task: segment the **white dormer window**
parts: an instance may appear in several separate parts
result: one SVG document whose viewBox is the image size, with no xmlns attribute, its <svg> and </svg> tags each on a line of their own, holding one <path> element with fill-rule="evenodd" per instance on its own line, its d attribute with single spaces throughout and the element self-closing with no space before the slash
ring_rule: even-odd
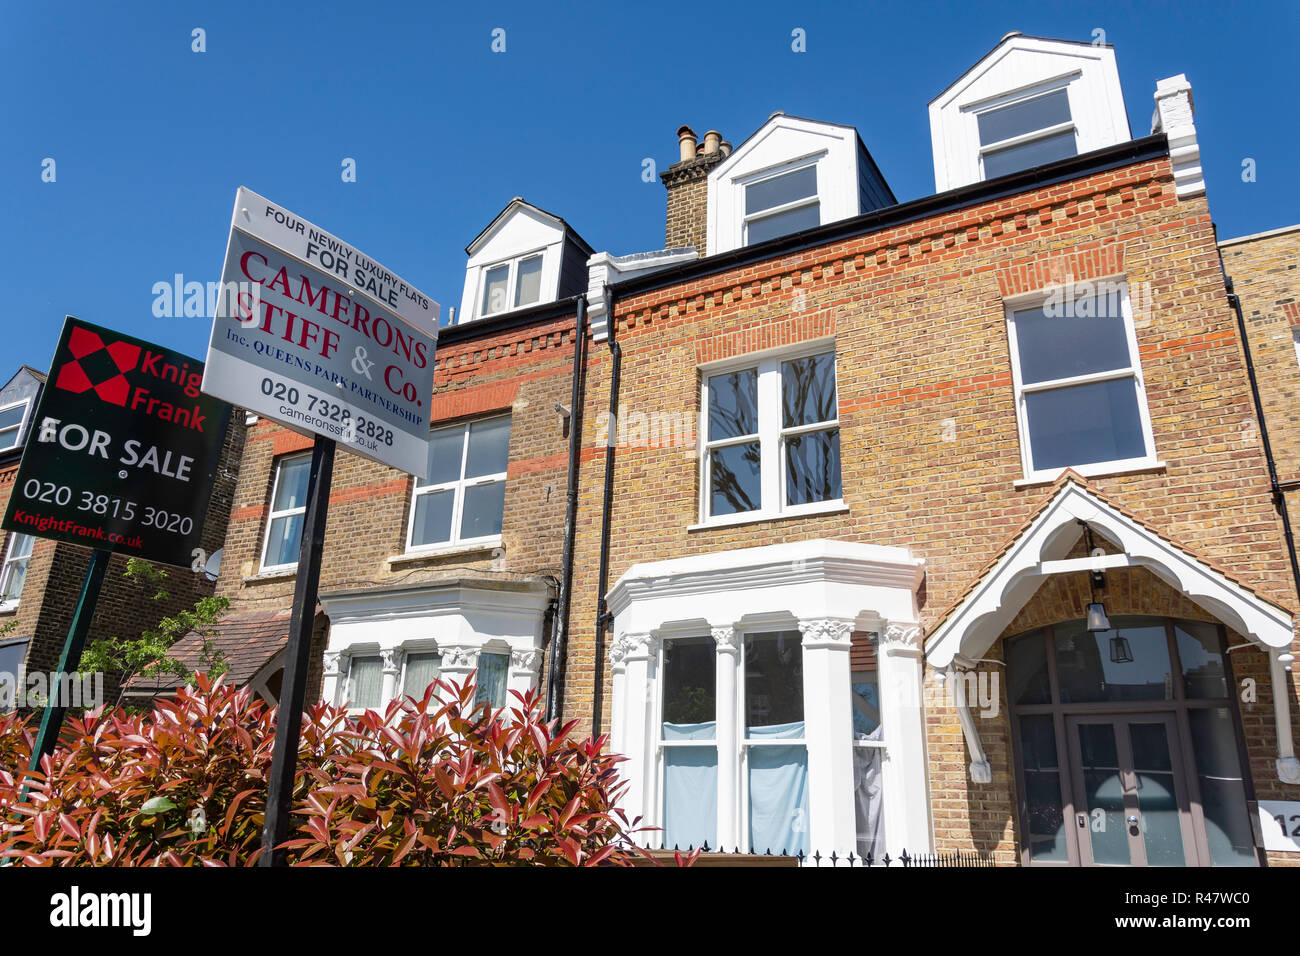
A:
<svg viewBox="0 0 1300 956">
<path fill-rule="evenodd" d="M 498 264 L 484 270 L 483 289 L 480 314 L 485 316 L 536 303 L 540 300 L 543 257 L 540 253 Z"/>
<path fill-rule="evenodd" d="M 817 180 L 817 165 L 815 161 L 795 169 L 766 175 L 745 183 L 745 217 L 744 226 L 745 244 L 749 245 L 821 225 L 821 213 Z"/>
<path fill-rule="evenodd" d="M 1078 151 L 1067 90 L 1060 88 L 1044 94 L 1025 97 L 1008 104 L 982 110 L 976 113 L 982 167 L 985 180 L 1077 155 Z"/>
</svg>

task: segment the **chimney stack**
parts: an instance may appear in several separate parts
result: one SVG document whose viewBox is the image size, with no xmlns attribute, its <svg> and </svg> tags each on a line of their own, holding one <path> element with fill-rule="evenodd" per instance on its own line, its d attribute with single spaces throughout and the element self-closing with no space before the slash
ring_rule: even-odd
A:
<svg viewBox="0 0 1300 956">
<path fill-rule="evenodd" d="M 725 159 L 731 153 L 731 144 L 722 140 L 721 134 L 716 130 L 708 130 L 701 145 L 691 127 L 684 125 L 677 130 L 680 159 L 660 175 L 667 191 L 666 248 L 693 246 L 702 257 L 706 251 L 707 201 L 707 179 L 709 171 Z"/>
</svg>

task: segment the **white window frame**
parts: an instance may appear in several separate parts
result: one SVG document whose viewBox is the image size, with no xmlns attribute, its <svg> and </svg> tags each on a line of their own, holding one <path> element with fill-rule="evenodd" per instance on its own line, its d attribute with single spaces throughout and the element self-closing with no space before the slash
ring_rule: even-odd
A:
<svg viewBox="0 0 1300 956">
<path fill-rule="evenodd" d="M 786 438 L 809 432 L 839 429 L 841 444 L 843 436 L 838 411 L 840 400 L 838 377 L 838 356 L 833 339 L 822 339 L 790 349 L 771 350 L 700 367 L 700 442 L 699 463 L 700 489 L 698 505 L 699 524 L 692 527 L 709 527 L 844 510 L 843 477 L 841 472 L 841 498 L 787 506 Z M 781 365 L 785 362 L 826 353 L 833 355 L 836 379 L 836 416 L 834 420 L 784 428 L 781 397 Z M 760 480 L 760 507 L 756 510 L 718 516 L 709 514 L 711 494 L 710 452 L 715 448 L 752 442 L 759 440 L 761 461 Z M 712 441 L 709 435 L 709 380 L 712 376 L 757 368 L 757 393 L 758 433 Z"/>
<path fill-rule="evenodd" d="M 987 155 L 1069 131 L 1075 134 L 1076 154 L 1078 150 L 1078 131 L 1075 119 L 1075 105 L 1069 98 L 1069 85 L 1076 76 L 1072 74 L 1064 80 L 1042 85 L 985 103 L 971 111 L 975 129 L 975 141 L 978 146 L 980 181 L 986 180 L 985 159 Z M 1070 111 L 1070 119 L 1066 122 L 1056 124 L 985 145 L 979 143 L 978 122 L 980 116 L 1046 96 L 1057 92 L 1065 92 Z"/>
<path fill-rule="evenodd" d="M 1095 289 L 1111 282 L 1119 287 L 1120 304 L 1130 361 L 1129 367 L 1025 385 L 1022 378 L 1014 315 L 1018 311 L 1042 306 L 1053 293 L 1070 295 L 1069 289 L 1050 289 L 1003 300 L 1013 378 L 1013 385 L 1022 463 L 1023 478 L 1015 484 L 1033 484 L 1053 481 L 1069 468 L 1087 477 L 1150 469 L 1162 466 L 1157 459 L 1148 403 L 1127 282 L 1122 276 L 1093 281 L 1086 288 Z M 1072 464 L 1041 469 L 1034 469 L 1027 413 L 1026 395 L 1068 387 L 1131 378 L 1135 383 L 1140 424 L 1146 453 L 1138 457 L 1085 464 Z"/>
<path fill-rule="evenodd" d="M 824 204 L 822 196 L 822 171 L 815 172 L 817 187 L 812 195 L 751 214 L 744 213 L 747 187 L 766 181 L 778 178 L 811 167 L 816 169 L 821 159 L 826 155 L 824 151 L 807 157 L 795 160 L 755 173 L 731 180 L 738 192 L 741 215 L 741 247 L 749 246 L 749 224 L 780 214 L 815 204 L 821 209 Z"/>
<path fill-rule="evenodd" d="M 494 547 L 501 543 L 503 535 L 497 534 L 461 539 L 460 531 L 466 489 L 476 486 L 507 482 L 508 470 L 468 479 L 465 475 L 471 426 L 499 419 L 511 420 L 512 415 L 507 414 L 482 417 L 436 428 L 431 431 L 451 430 L 458 427 L 462 429 L 462 439 L 459 477 L 452 481 L 421 486 L 418 479 L 413 479 L 406 535 L 406 554 L 422 554 L 473 547 Z M 417 545 L 412 542 L 417 503 L 421 495 L 445 490 L 454 490 L 450 540 Z"/>
<path fill-rule="evenodd" d="M 544 300 L 544 292 L 540 286 L 537 301 L 524 304 L 515 304 L 519 293 L 519 267 L 525 262 L 535 258 L 540 259 L 544 278 L 546 246 L 507 259 L 484 265 L 480 269 L 477 297 L 477 308 L 479 317 L 483 318 L 502 315 L 515 310 L 541 304 Z M 507 306 L 499 310 L 485 311 L 485 296 L 487 288 L 487 277 L 490 272 L 503 266 L 508 266 L 506 287 L 507 297 Z"/>
<path fill-rule="evenodd" d="M 35 536 L 19 532 L 11 532 L 6 543 L 4 560 L 0 568 L 0 588 L 0 595 L 7 588 L 11 567 L 19 561 L 29 563 L 34 549 Z M 15 558 L 13 553 L 16 544 L 23 539 L 28 539 L 33 543 L 31 548 L 26 556 Z M 18 596 L 0 601 L 0 611 L 11 610 L 19 605 L 21 598 L 21 591 Z"/>
<path fill-rule="evenodd" d="M 261 572 L 273 572 L 297 568 L 298 560 L 278 565 L 270 565 L 266 563 L 271 529 L 276 519 L 300 514 L 304 515 L 304 527 L 305 525 L 306 498 L 301 507 L 279 510 L 273 510 L 282 474 L 282 467 L 288 462 L 300 459 L 310 459 L 311 453 L 293 454 L 285 455 L 276 460 L 274 477 L 261 554 Z"/>
<path fill-rule="evenodd" d="M 715 639 L 710 634 L 676 633 L 664 637 L 658 644 L 655 654 L 655 678 L 651 719 L 654 727 L 654 748 L 652 752 L 655 804 L 660 830 L 655 836 L 662 848 L 664 827 L 666 820 L 666 770 L 668 750 L 679 748 L 712 748 L 715 752 L 716 773 L 718 777 L 735 762 L 723 756 L 720 745 L 722 722 L 728 716 L 719 710 L 716 689 L 718 670 L 726 663 L 734 664 L 737 655 L 719 653 Z M 663 735 L 664 713 L 664 695 L 666 687 L 666 670 L 665 645 L 672 640 L 698 639 L 712 648 L 714 655 L 715 679 L 715 728 L 713 738 L 694 740 L 666 740 Z"/>
<path fill-rule="evenodd" d="M 0 406 L 0 414 L 18 407 L 23 407 L 24 411 L 20 417 L 18 424 L 7 428 L 0 429 L 0 441 L 3 441 L 3 437 L 11 431 L 15 433 L 14 441 L 9 444 L 0 444 L 0 451 L 6 451 L 19 447 L 22 443 L 24 436 L 24 428 L 27 416 L 26 408 L 30 403 L 31 399 L 23 399 L 19 401 Z"/>
</svg>

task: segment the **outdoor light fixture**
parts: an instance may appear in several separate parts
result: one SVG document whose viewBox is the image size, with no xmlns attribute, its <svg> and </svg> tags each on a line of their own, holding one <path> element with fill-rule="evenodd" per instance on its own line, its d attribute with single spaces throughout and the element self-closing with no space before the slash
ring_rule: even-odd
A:
<svg viewBox="0 0 1300 956">
<path fill-rule="evenodd" d="M 1090 572 L 1090 588 L 1093 600 L 1087 607 L 1087 630 L 1093 633 L 1106 631 L 1111 629 L 1104 604 L 1097 600 L 1096 592 L 1105 588 L 1105 577 L 1101 571 L 1095 569 Z M 1125 639 L 1116 636 L 1111 643 L 1111 660 L 1117 662 L 1133 660 Z M 1080 521 L 1085 533 L 1088 553 L 1091 555 L 1094 549 L 1091 531 L 1086 522 Z"/>
<path fill-rule="evenodd" d="M 1129 642 L 1122 636 L 1116 635 L 1110 639 L 1110 661 L 1117 663 L 1126 663 L 1134 660 Z"/>
</svg>

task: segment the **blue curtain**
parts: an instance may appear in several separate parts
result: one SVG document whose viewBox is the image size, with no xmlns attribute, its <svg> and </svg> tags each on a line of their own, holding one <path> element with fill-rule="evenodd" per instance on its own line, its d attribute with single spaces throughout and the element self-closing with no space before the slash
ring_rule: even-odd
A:
<svg viewBox="0 0 1300 956">
<path fill-rule="evenodd" d="M 792 738 L 798 741 L 786 745 L 752 744 L 748 749 L 749 811 L 750 850 L 757 852 L 809 852 L 809 825 L 807 799 L 807 751 L 803 741 L 804 723 L 800 721 L 785 724 L 749 727 L 749 738 Z"/>
<path fill-rule="evenodd" d="M 698 847 L 707 842 L 712 849 L 717 846 L 717 784 L 718 762 L 716 747 L 674 747 L 670 745 L 664 748 L 664 785 L 663 846 L 668 849 Z M 662 726 L 663 740 L 715 740 L 716 721 L 688 724 L 674 724 L 665 722 Z"/>
<path fill-rule="evenodd" d="M 505 706 L 509 655 L 491 652 L 479 652 L 475 704 L 475 708 L 487 702 L 494 710 Z"/>
</svg>

